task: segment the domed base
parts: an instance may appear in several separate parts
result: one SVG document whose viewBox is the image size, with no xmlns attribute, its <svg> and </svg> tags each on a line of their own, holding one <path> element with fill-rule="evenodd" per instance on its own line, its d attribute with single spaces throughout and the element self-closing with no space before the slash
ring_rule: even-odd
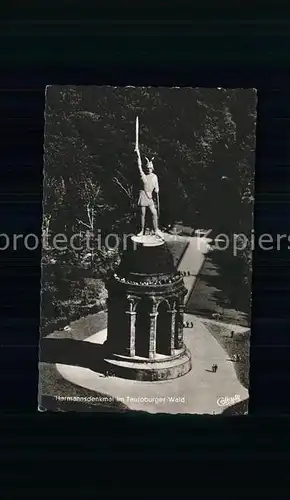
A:
<svg viewBox="0 0 290 500">
<path fill-rule="evenodd" d="M 153 360 L 144 358 L 119 356 L 105 357 L 105 362 L 108 369 L 110 371 L 117 377 L 133 380 L 144 381 L 158 381 L 175 379 L 188 373 L 192 368 L 190 351 L 186 349 L 181 352 L 181 353 L 171 357 L 161 356 Z"/>
</svg>

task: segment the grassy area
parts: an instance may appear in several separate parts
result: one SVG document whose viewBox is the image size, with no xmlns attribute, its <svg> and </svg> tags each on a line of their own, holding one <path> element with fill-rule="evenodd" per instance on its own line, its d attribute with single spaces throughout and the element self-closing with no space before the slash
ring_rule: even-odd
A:
<svg viewBox="0 0 290 500">
<path fill-rule="evenodd" d="M 90 336 L 107 327 L 107 315 L 104 311 L 97 314 L 90 315 L 73 322 L 70 326 L 70 330 L 55 331 L 42 339 L 40 352 L 39 375 L 39 405 L 48 410 L 54 411 L 101 412 L 105 411 L 112 412 L 128 411 L 127 406 L 116 400 L 110 398 L 110 401 L 96 401 L 97 397 L 104 397 L 104 394 L 89 390 L 75 385 L 65 380 L 58 372 L 55 365 L 55 362 L 59 362 L 63 361 L 63 356 L 71 356 L 69 352 L 64 353 L 57 343 L 53 348 L 51 343 L 66 339 L 68 340 L 81 341 Z M 54 363 L 50 361 L 49 356 L 52 354 L 56 358 Z"/>
<path fill-rule="evenodd" d="M 241 384 L 247 389 L 249 388 L 249 369 L 250 347 L 250 329 L 243 332 L 235 332 L 234 338 L 231 338 L 231 329 L 221 324 L 204 321 L 204 324 L 213 336 L 225 350 L 228 354 L 230 359 L 233 359 L 235 355 L 240 355 L 240 361 L 233 363 L 236 371 L 237 377 Z"/>
<path fill-rule="evenodd" d="M 232 278 L 232 273 L 230 268 L 223 275 L 221 269 L 214 260 L 213 254 L 210 256 L 206 257 L 203 268 L 200 273 L 187 303 L 187 312 L 204 317 L 212 317 L 213 314 L 218 313 L 221 321 L 248 327 L 248 315 L 244 310 L 240 310 L 238 305 L 241 301 L 237 300 L 236 296 L 247 294 L 240 286 L 236 285 L 234 289 L 229 284 Z M 244 298 L 250 305 L 250 295 Z"/>
<path fill-rule="evenodd" d="M 107 314 L 105 311 L 101 311 L 96 314 L 90 314 L 71 323 L 69 331 L 63 330 L 57 330 L 49 334 L 44 338 L 57 339 L 69 339 L 81 341 L 98 332 L 106 328 L 107 326 Z"/>
<path fill-rule="evenodd" d="M 247 415 L 248 413 L 248 407 L 249 399 L 246 399 L 231 406 L 227 408 L 222 412 L 222 416 L 236 416 Z"/>
<path fill-rule="evenodd" d="M 42 300 L 41 323 L 41 335 L 46 335 L 58 329 L 62 329 L 71 322 L 90 314 L 95 314 L 106 307 L 107 292 L 105 288 L 103 280 L 89 277 L 91 278 L 81 278 L 78 280 L 64 279 L 54 280 L 53 284 L 45 283 Z"/>
<path fill-rule="evenodd" d="M 107 315 L 104 311 L 97 314 L 89 315 L 71 323 L 69 330 L 56 331 L 48 335 L 42 339 L 40 350 L 39 377 L 39 405 L 47 410 L 54 411 L 101 412 L 105 411 L 112 412 L 121 412 L 128 410 L 127 406 L 112 398 L 108 401 L 96 401 L 96 398 L 105 396 L 104 394 L 98 393 L 75 385 L 65 380 L 58 372 L 54 363 L 63 361 L 63 357 L 72 355 L 67 348 L 66 353 L 64 353 L 60 346 L 59 342 L 67 340 L 80 341 L 107 327 Z M 55 358 L 53 364 L 49 358 L 51 355 Z M 55 346 L 51 342 L 58 342 Z"/>
<path fill-rule="evenodd" d="M 75 385 L 63 379 L 56 369 L 55 365 L 46 363 L 40 363 L 39 370 L 40 381 L 39 388 L 39 404 L 44 409 L 52 411 L 103 412 L 123 412 L 129 410 L 127 406 L 120 402 L 110 397 L 108 401 L 104 402 L 104 394 L 89 390 Z M 103 398 L 103 401 L 97 401 L 98 396 Z"/>
</svg>

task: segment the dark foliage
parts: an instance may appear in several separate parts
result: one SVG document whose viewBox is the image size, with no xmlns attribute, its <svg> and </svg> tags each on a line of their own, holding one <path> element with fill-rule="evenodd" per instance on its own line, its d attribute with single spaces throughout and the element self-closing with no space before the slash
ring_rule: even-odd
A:
<svg viewBox="0 0 290 500">
<path fill-rule="evenodd" d="M 51 259 L 65 263 L 69 275 L 71 269 L 79 270 L 82 275 L 86 264 L 95 274 L 95 278 L 102 278 L 108 269 L 113 269 L 118 259 L 118 252 L 107 252 L 102 240 L 111 232 L 119 235 L 136 231 L 135 216 L 139 176 L 134 151 L 136 114 L 140 121 L 140 148 L 142 156 L 155 156 L 154 165 L 160 180 L 161 228 L 180 220 L 192 227 L 205 227 L 228 233 L 239 232 L 249 233 L 252 227 L 256 101 L 256 94 L 252 90 L 238 89 L 233 90 L 219 89 L 161 88 L 63 87 L 47 87 L 46 98 L 44 208 L 44 228 L 51 239 L 56 233 L 64 233 L 68 238 L 79 231 L 82 239 L 88 230 L 95 238 L 101 233 L 101 242 L 89 256 L 86 249 L 75 251 L 69 248 L 63 255 L 51 249 L 45 251 L 44 260 L 49 266 Z M 250 283 L 250 249 L 237 256 L 241 261 L 241 275 Z M 53 286 L 61 281 L 54 279 Z"/>
</svg>

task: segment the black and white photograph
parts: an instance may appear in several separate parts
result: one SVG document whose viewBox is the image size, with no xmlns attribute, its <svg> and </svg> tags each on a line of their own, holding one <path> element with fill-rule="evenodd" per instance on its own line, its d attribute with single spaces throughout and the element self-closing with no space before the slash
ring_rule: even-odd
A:
<svg viewBox="0 0 290 500">
<path fill-rule="evenodd" d="M 257 89 L 166 87 L 135 87 L 52 85 L 46 87 L 45 106 L 41 308 L 38 411 L 75 412 L 121 412 L 242 416 L 248 413 L 250 355 L 252 255 L 254 238 L 253 217 L 254 197 Z"/>
</svg>

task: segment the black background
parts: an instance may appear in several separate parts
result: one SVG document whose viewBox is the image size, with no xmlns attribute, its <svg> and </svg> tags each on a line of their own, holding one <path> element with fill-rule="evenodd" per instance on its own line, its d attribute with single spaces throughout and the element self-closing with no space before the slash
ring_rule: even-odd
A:
<svg viewBox="0 0 290 500">
<path fill-rule="evenodd" d="M 282 9 L 278 16 L 263 7 L 263 19 L 255 20 L 255 14 L 233 9 L 204 11 L 193 9 L 192 22 L 184 9 L 166 10 L 167 21 L 157 5 L 153 11 L 123 7 L 120 11 L 100 9 L 95 22 L 89 9 L 77 12 L 69 5 L 51 15 L 46 7 L 42 14 L 35 8 L 4 11 L 1 24 L 0 161 L 0 232 L 13 233 L 40 233 L 41 218 L 44 105 L 44 89 L 47 84 L 182 85 L 191 86 L 258 87 L 258 116 L 255 205 L 255 232 L 289 233 L 290 213 L 290 23 Z M 107 465 L 109 460 L 115 460 L 113 488 L 128 487 L 132 482 L 117 477 L 118 464 L 134 455 L 134 460 L 141 460 L 153 451 L 156 468 L 163 460 L 172 471 L 172 462 L 166 462 L 174 443 L 174 459 L 187 460 L 191 458 L 203 468 L 213 459 L 218 459 L 218 466 L 210 477 L 213 493 L 226 486 L 221 472 L 230 454 L 233 467 L 240 470 L 238 491 L 257 469 L 248 462 L 240 469 L 240 458 L 263 461 L 263 473 L 265 477 L 265 458 L 274 457 L 281 462 L 289 446 L 289 419 L 281 416 L 290 413 L 290 320 L 289 253 L 286 242 L 279 251 L 255 252 L 253 279 L 250 416 L 231 418 L 182 416 L 146 416 L 74 415 L 37 413 L 39 295 L 40 285 L 40 252 L 0 252 L 1 403 L 3 424 L 7 437 L 2 439 L 6 468 L 18 457 L 30 461 L 35 450 L 45 462 L 42 472 L 45 482 L 54 470 L 51 487 L 56 487 L 57 470 L 61 478 L 64 473 L 59 464 L 73 467 L 75 457 L 88 467 L 96 457 Z M 167 487 L 179 487 L 183 472 L 175 469 Z M 147 476 L 141 484 L 152 496 L 152 484 Z M 70 483 L 72 491 L 79 477 L 71 472 Z M 88 498 L 87 483 L 82 483 L 82 498 Z M 95 438 L 100 428 L 104 439 Z M 117 22 L 109 22 L 112 11 Z M 106 470 L 111 478 L 112 470 L 110 465 Z M 277 438 L 281 438 L 278 456 Z M 155 18 L 155 24 L 145 20 Z"/>
</svg>

